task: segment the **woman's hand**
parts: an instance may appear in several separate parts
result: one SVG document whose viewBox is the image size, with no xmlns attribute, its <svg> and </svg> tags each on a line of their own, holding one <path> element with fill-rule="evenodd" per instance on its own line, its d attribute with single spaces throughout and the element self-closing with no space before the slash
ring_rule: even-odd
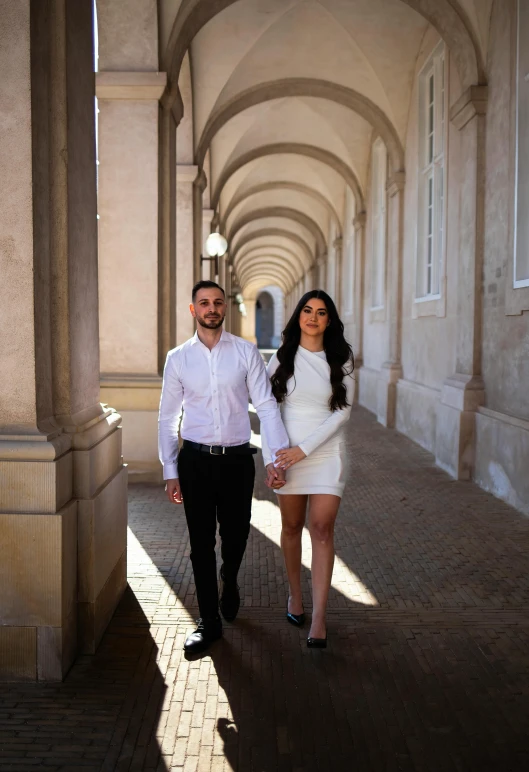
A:
<svg viewBox="0 0 529 772">
<path fill-rule="evenodd" d="M 278 452 L 276 458 L 276 462 L 278 467 L 283 470 L 286 470 L 294 464 L 306 458 L 306 455 L 299 446 L 295 446 L 295 447 L 283 449 Z"/>
<path fill-rule="evenodd" d="M 283 470 L 277 469 L 273 463 L 269 463 L 266 467 L 267 471 L 267 477 L 265 482 L 268 487 L 274 489 L 280 488 L 284 486 L 286 481 L 285 476 Z"/>
</svg>

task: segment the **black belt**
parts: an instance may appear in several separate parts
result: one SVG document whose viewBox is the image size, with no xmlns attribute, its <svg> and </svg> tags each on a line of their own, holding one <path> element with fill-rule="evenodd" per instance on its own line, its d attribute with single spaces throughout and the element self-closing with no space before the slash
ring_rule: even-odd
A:
<svg viewBox="0 0 529 772">
<path fill-rule="evenodd" d="M 257 453 L 257 449 L 251 447 L 249 442 L 236 446 L 218 446 L 202 444 L 192 441 L 184 439 L 183 446 L 212 455 L 218 456 L 225 455 L 248 455 Z"/>
</svg>

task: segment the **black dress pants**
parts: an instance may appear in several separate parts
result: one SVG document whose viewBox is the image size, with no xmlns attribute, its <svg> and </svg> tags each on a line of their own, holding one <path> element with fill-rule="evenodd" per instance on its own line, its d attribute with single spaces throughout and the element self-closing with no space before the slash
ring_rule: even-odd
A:
<svg viewBox="0 0 529 772">
<path fill-rule="evenodd" d="M 206 619 L 218 616 L 218 587 L 215 552 L 217 519 L 219 524 L 224 577 L 225 581 L 235 581 L 242 561 L 250 528 L 251 506 L 255 474 L 255 466 L 253 456 L 249 454 L 239 455 L 213 455 L 184 446 L 178 455 L 178 470 L 191 546 L 191 561 L 193 568 L 197 596 L 201 618 Z"/>
</svg>

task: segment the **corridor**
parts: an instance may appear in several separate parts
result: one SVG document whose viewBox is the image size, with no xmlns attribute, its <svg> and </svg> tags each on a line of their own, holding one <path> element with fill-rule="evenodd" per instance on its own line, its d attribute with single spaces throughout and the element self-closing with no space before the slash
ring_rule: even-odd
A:
<svg viewBox="0 0 529 772">
<path fill-rule="evenodd" d="M 199 772 L 321 772 L 402 770 L 447 771 L 526 770 L 529 766 L 529 556 L 529 520 L 471 483 L 455 482 L 436 467 L 432 457 L 402 435 L 384 428 L 365 409 L 355 406 L 349 426 L 350 480 L 338 519 L 336 538 L 337 558 L 330 601 L 329 650 L 307 651 L 304 634 L 284 623 L 285 583 L 279 546 L 279 516 L 272 494 L 263 485 L 259 458 L 251 536 L 241 576 L 243 607 L 235 624 L 225 625 L 224 638 L 199 660 L 187 662 L 181 649 L 196 609 L 183 512 L 169 505 L 159 486 L 140 485 L 129 487 L 129 586 L 95 656 L 80 657 L 62 684 L 13 684 L 0 686 L 0 769 L 4 772 L 44 768 L 50 772 L 105 772 L 131 770 Z M 308 543 L 304 549 L 304 594 L 310 609 Z"/>
</svg>

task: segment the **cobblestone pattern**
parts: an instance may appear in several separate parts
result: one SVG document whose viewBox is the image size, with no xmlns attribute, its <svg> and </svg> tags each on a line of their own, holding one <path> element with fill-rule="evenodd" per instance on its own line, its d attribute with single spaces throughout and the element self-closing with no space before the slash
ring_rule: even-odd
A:
<svg viewBox="0 0 529 772">
<path fill-rule="evenodd" d="M 203 658 L 188 662 L 181 651 L 196 605 L 183 513 L 165 501 L 159 487 L 133 487 L 130 492 L 129 588 L 95 657 L 80 657 L 63 685 L 0 685 L 0 770 L 112 771 L 277 772 L 436 770 L 529 770 L 529 520 L 471 484 L 455 483 L 433 466 L 432 457 L 396 433 L 384 429 L 366 412 L 355 408 L 349 429 L 350 478 L 337 523 L 336 542 L 337 558 L 330 601 L 328 650 L 307 651 L 304 632 L 290 627 L 282 620 L 287 592 L 279 547 L 279 516 L 273 495 L 264 487 L 259 473 L 250 540 L 241 575 L 243 606 L 235 624 L 226 625 L 224 637 Z M 304 538 L 304 601 L 310 611 L 310 540 Z"/>
</svg>

